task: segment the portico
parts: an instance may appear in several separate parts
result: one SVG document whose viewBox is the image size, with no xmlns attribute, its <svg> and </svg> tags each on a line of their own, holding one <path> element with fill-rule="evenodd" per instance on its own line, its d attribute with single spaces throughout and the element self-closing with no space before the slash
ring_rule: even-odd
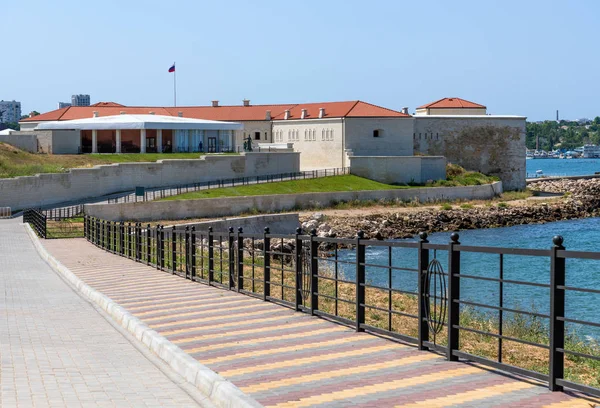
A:
<svg viewBox="0 0 600 408">
<path fill-rule="evenodd" d="M 208 152 L 212 153 L 234 151 L 234 130 L 243 130 L 243 125 L 239 123 L 147 114 L 136 115 L 122 114 L 118 115 L 73 120 L 45 122 L 38 125 L 35 130 L 79 130 L 83 153 L 136 153 L 159 152 Z"/>
</svg>

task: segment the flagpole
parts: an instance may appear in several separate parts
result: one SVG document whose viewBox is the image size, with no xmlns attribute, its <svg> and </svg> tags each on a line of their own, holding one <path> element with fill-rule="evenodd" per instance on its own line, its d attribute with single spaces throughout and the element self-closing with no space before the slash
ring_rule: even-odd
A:
<svg viewBox="0 0 600 408">
<path fill-rule="evenodd" d="M 173 65 L 175 67 L 174 74 L 173 79 L 174 77 L 174 104 L 175 108 L 177 106 L 176 91 L 176 72 L 175 61 Z"/>
</svg>

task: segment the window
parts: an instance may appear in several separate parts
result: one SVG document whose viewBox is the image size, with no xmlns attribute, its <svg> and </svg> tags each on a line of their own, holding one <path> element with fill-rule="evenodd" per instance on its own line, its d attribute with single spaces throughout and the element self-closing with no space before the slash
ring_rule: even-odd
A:
<svg viewBox="0 0 600 408">
<path fill-rule="evenodd" d="M 380 131 L 381 130 L 377 129 L 373 131 L 373 137 L 380 137 Z"/>
<path fill-rule="evenodd" d="M 259 132 L 255 132 L 254 136 L 255 138 L 255 140 L 260 140 L 261 133 Z"/>
</svg>

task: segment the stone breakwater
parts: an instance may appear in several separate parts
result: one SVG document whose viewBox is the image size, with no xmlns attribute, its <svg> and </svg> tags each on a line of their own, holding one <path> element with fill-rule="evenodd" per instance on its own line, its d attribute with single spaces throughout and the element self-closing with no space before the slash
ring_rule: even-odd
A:
<svg viewBox="0 0 600 408">
<path fill-rule="evenodd" d="M 432 232 L 455 231 L 469 229 L 491 228 L 543 223 L 569 219 L 574 219 L 600 216 L 600 179 L 589 180 L 561 180 L 535 183 L 531 186 L 531 190 L 558 193 L 565 193 L 565 197 L 551 203 L 539 202 L 516 206 L 501 207 L 494 205 L 465 209 L 457 208 L 449 210 L 428 209 L 411 212 L 390 212 L 378 214 L 369 214 L 366 208 L 364 214 L 355 216 L 333 216 L 325 217 L 318 212 L 303 222 L 302 227 L 307 232 L 315 228 L 319 236 L 330 237 L 355 237 L 358 230 L 364 231 L 367 239 L 389 239 L 410 238 L 421 231 Z"/>
</svg>

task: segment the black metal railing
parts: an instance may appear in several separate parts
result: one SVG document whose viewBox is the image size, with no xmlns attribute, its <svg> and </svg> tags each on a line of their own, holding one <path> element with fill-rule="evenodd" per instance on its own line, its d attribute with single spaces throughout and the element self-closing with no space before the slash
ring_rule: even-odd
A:
<svg viewBox="0 0 600 408">
<path fill-rule="evenodd" d="M 30 224 L 39 236 L 46 239 L 73 238 L 84 238 L 83 205 L 74 206 L 45 210 L 37 208 L 30 208 L 23 211 L 23 221 Z"/>
<path fill-rule="evenodd" d="M 23 211 L 23 223 L 29 223 L 36 233 L 42 238 L 46 238 L 47 232 L 47 218 L 45 214 L 39 209 L 30 208 Z"/>
<path fill-rule="evenodd" d="M 235 291 L 290 307 L 295 310 L 330 319 L 354 327 L 356 331 L 369 331 L 414 344 L 420 349 L 443 352 L 451 362 L 462 358 L 521 375 L 525 375 L 547 382 L 551 390 L 560 391 L 565 387 L 600 397 L 600 389 L 565 378 L 565 355 L 595 362 L 600 361 L 600 349 L 569 349 L 565 324 L 572 323 L 592 329 L 600 329 L 600 323 L 569 316 L 566 312 L 570 293 L 600 294 L 599 288 L 570 285 L 567 263 L 576 260 L 600 261 L 600 252 L 566 251 L 560 236 L 556 236 L 550 249 L 505 248 L 461 245 L 458 234 L 453 233 L 448 244 L 433 244 L 423 232 L 417 242 L 367 240 L 360 231 L 354 239 L 319 237 L 314 229 L 308 236 L 299 229 L 292 235 L 271 234 L 268 228 L 261 234 L 250 234 L 231 228 L 226 232 L 196 231 L 194 227 L 166 227 L 107 221 L 85 216 L 85 238 L 100 248 L 190 280 Z M 508 302 L 510 291 L 539 289 L 547 292 L 545 311 L 527 310 Z M 547 338 L 535 339 L 507 332 L 509 316 L 518 316 L 522 319 L 542 319 Z M 512 257 L 520 258 L 524 269 L 535 259 L 543 263 L 544 276 L 529 280 L 507 275 L 506 261 Z M 540 350 L 547 360 L 540 369 L 531 369 L 514 362 L 529 359 L 527 354 L 515 361 L 515 353 L 526 353 L 529 350 Z M 473 326 L 469 311 L 475 308 L 497 316 L 481 326 Z M 497 342 L 495 354 L 486 353 L 468 344 L 483 338 Z M 494 289 L 480 299 L 470 299 L 468 287 L 482 292 L 485 285 L 492 285 Z M 478 270 L 472 267 L 472 256 L 493 258 Z M 514 351 L 516 344 L 524 348 Z M 497 275 L 493 275 L 497 261 Z"/>
<path fill-rule="evenodd" d="M 230 178 L 211 181 L 184 184 L 175 186 L 145 189 L 144 196 L 137 197 L 134 193 L 108 199 L 108 203 L 117 203 L 143 201 L 150 201 L 176 195 L 203 190 L 218 188 L 233 187 L 256 184 L 318 178 L 332 176 L 345 175 L 350 173 L 348 166 L 342 168 L 338 168 L 282 173 L 269 175 L 248 177 Z"/>
<path fill-rule="evenodd" d="M 48 220 L 53 220 L 58 221 L 70 218 L 83 217 L 84 211 L 84 205 L 82 204 L 75 205 L 41 210 L 46 216 Z"/>
</svg>

